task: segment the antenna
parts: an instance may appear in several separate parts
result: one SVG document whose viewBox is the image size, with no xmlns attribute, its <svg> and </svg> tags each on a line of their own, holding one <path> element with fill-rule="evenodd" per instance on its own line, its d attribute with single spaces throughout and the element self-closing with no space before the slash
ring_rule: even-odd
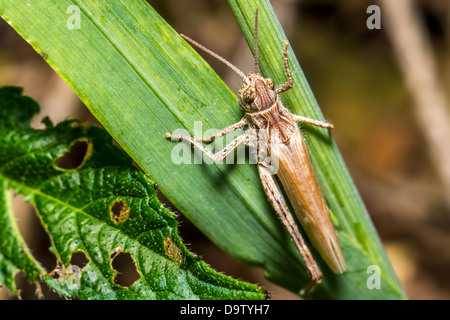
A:
<svg viewBox="0 0 450 320">
<path fill-rule="evenodd" d="M 182 34 L 181 35 L 182 37 L 193 45 L 204 51 L 217 59 L 228 66 L 229 67 L 244 79 L 245 75 L 244 72 L 243 72 L 235 66 L 225 59 L 212 51 L 208 49 L 192 39 Z"/>
<path fill-rule="evenodd" d="M 255 17 L 255 24 L 254 31 L 255 29 L 254 36 L 254 72 L 258 74 L 261 74 L 259 66 L 258 49 L 258 8 L 256 8 Z"/>
</svg>

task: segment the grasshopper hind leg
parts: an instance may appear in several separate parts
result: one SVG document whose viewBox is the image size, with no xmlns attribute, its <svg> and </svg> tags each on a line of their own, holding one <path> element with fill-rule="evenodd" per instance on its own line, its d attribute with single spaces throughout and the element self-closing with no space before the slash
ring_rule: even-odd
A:
<svg viewBox="0 0 450 320">
<path fill-rule="evenodd" d="M 269 201 L 279 216 L 281 220 L 289 232 L 295 243 L 305 263 L 310 276 L 311 280 L 300 292 L 303 296 L 308 297 L 319 283 L 321 283 L 322 277 L 322 273 L 319 268 L 310 251 L 306 245 L 300 233 L 291 213 L 288 208 L 286 203 L 269 169 L 261 165 L 258 165 L 258 170 L 264 189 Z"/>
</svg>

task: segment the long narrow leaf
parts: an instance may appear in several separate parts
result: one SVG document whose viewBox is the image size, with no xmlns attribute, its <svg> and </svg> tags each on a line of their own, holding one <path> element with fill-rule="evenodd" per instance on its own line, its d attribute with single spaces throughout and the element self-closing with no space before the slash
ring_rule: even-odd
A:
<svg viewBox="0 0 450 320">
<path fill-rule="evenodd" d="M 371 270 L 380 270 L 381 284 L 380 297 L 388 298 L 405 296 L 401 288 L 386 256 L 382 245 L 358 193 L 348 172 L 338 149 L 332 137 L 326 130 L 304 125 L 302 130 L 307 138 L 307 143 L 311 153 L 312 160 L 325 194 L 327 202 L 337 221 L 340 241 L 344 247 L 344 253 L 348 262 L 348 270 L 343 277 L 326 274 L 323 285 L 338 298 L 344 297 L 348 294 L 358 296 L 364 287 L 368 290 L 365 279 L 370 281 Z M 286 81 L 281 52 L 282 52 L 283 40 L 287 39 L 269 1 L 228 0 L 228 1 L 249 45 L 253 49 L 255 9 L 259 8 L 261 16 L 259 24 L 259 60 L 263 73 L 280 84 Z M 280 96 L 292 112 L 316 119 L 324 119 L 319 107 L 292 49 L 288 51 L 294 80 L 294 88 Z M 358 297 L 369 298 L 369 294 Z M 335 280 L 327 279 L 332 276 Z M 346 286 L 341 282 L 348 282 Z M 359 284 L 359 289 L 354 285 Z"/>
</svg>

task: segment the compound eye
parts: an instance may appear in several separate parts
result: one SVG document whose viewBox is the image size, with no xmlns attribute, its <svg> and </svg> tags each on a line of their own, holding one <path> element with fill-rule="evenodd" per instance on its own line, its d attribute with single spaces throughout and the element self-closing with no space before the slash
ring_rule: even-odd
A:
<svg viewBox="0 0 450 320">
<path fill-rule="evenodd" d="M 245 95 L 244 97 L 244 101 L 249 104 L 254 101 L 254 98 L 253 97 L 249 95 Z"/>
<path fill-rule="evenodd" d="M 248 90 L 248 91 L 244 93 L 243 97 L 245 102 L 249 104 L 254 101 L 256 97 L 256 93 L 255 90 Z"/>
<path fill-rule="evenodd" d="M 272 79 L 268 78 L 264 79 L 266 80 L 266 84 L 272 91 L 274 88 L 274 83 Z"/>
</svg>

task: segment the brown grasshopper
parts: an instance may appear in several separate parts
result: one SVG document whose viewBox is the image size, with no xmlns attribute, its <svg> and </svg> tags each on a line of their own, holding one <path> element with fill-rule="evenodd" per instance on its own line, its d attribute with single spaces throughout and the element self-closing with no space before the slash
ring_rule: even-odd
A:
<svg viewBox="0 0 450 320">
<path fill-rule="evenodd" d="M 286 109 L 278 98 L 278 94 L 282 93 L 293 87 L 293 82 L 290 70 L 287 50 L 289 41 L 284 40 L 283 57 L 285 71 L 288 81 L 275 89 L 273 81 L 262 76 L 259 68 L 257 31 L 258 21 L 258 10 L 255 11 L 255 39 L 254 52 L 255 70 L 247 75 L 223 58 L 189 38 L 182 35 L 187 41 L 210 54 L 227 65 L 243 78 L 238 95 L 239 106 L 245 111 L 245 115 L 239 122 L 219 131 L 213 136 L 206 138 L 199 138 L 175 135 L 166 132 L 166 137 L 174 140 L 185 140 L 190 142 L 214 161 L 219 162 L 225 158 L 242 143 L 252 146 L 256 146 L 258 171 L 266 194 L 270 202 L 293 239 L 300 253 L 304 260 L 312 281 L 307 287 L 311 289 L 321 281 L 322 274 L 299 231 L 296 223 L 272 174 L 276 173 L 279 182 L 283 188 L 298 219 L 311 242 L 334 273 L 341 273 L 345 271 L 346 265 L 330 216 L 329 210 L 313 169 L 305 142 L 296 122 L 302 122 L 329 129 L 334 128 L 331 123 L 316 120 L 293 114 Z M 202 144 L 211 142 L 216 138 L 221 137 L 243 126 L 248 126 L 248 130 L 241 135 L 219 152 L 213 153 L 205 148 Z"/>
</svg>

